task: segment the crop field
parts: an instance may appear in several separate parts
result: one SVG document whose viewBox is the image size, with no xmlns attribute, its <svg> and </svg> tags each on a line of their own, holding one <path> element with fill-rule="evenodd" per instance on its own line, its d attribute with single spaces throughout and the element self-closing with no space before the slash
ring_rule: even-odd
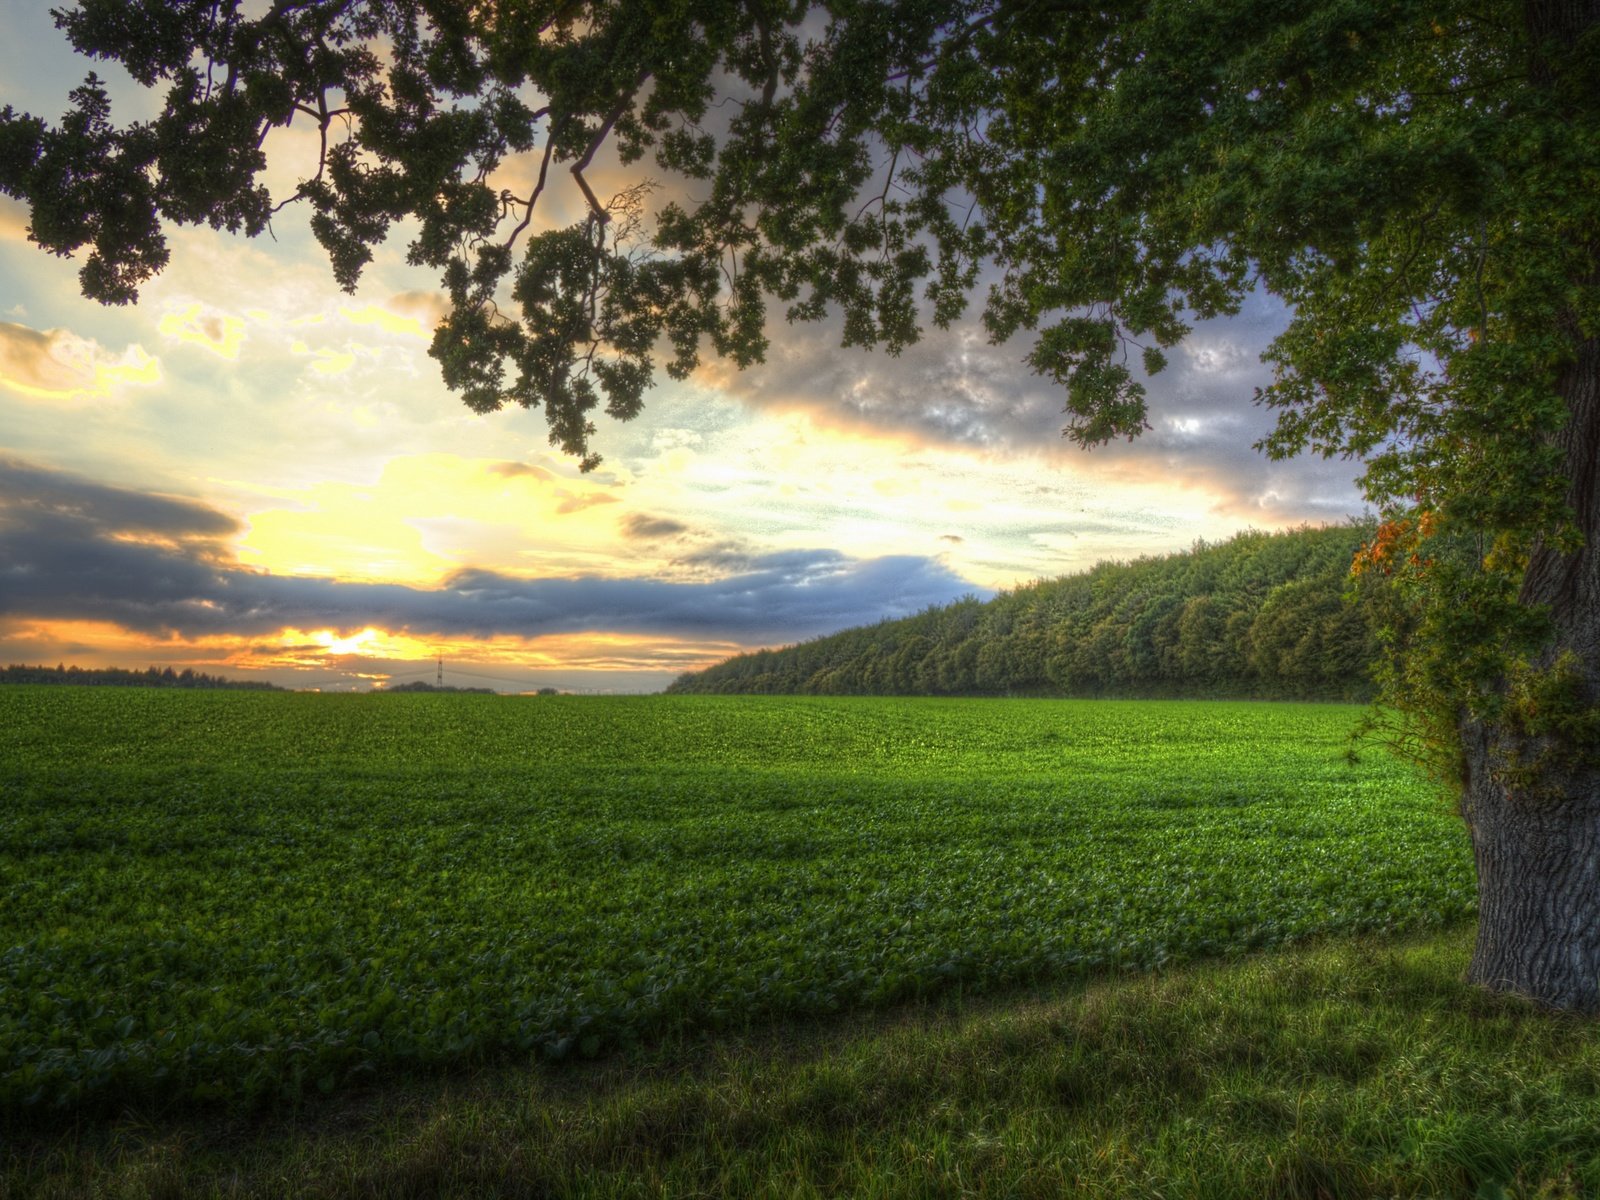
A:
<svg viewBox="0 0 1600 1200">
<path fill-rule="evenodd" d="M 1360 710 L 1336 705 L 682 697 L 371 696 L 0 687 L 0 1108 L 17 1115 L 149 1100 L 245 1103 L 332 1089 L 391 1070 L 519 1058 L 585 1056 L 674 1031 L 714 1029 L 1114 968 L 1142 968 L 1338 931 L 1412 928 L 1458 921 L 1474 908 L 1470 856 L 1459 823 L 1411 770 L 1374 750 L 1347 762 L 1345 737 Z"/>
</svg>

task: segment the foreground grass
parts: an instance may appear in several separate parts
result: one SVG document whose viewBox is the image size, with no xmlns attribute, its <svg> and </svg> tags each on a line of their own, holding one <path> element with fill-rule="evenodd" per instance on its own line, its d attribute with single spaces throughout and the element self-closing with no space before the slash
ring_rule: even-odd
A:
<svg viewBox="0 0 1600 1200">
<path fill-rule="evenodd" d="M 4 1149 L 0 1196 L 850 1196 L 1337 1197 L 1387 1196 L 1576 1197 L 1600 1192 L 1600 1038 L 1593 1023 L 1548 1015 L 1462 986 L 1469 929 L 1396 940 L 1368 936 L 1147 974 L 1107 977 L 981 1000 L 950 997 L 894 1010 L 680 1042 L 587 1063 L 526 1066 L 399 1080 L 266 1119 L 130 1114 L 113 1123 L 24 1136 Z"/>
</svg>

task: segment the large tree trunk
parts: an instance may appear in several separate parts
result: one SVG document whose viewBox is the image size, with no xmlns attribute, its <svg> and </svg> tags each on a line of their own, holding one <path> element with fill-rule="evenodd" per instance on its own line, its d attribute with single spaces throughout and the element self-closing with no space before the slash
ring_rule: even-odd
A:
<svg viewBox="0 0 1600 1200">
<path fill-rule="evenodd" d="M 1577 745 L 1555 733 L 1532 734 L 1510 720 L 1494 726 L 1470 722 L 1463 728 L 1466 774 L 1463 810 L 1470 827 L 1477 867 L 1480 906 L 1478 935 L 1468 979 L 1494 990 L 1518 993 L 1555 1008 L 1600 1012 L 1600 745 Z M 1564 554 L 1544 546 L 1534 552 L 1522 587 L 1521 602 L 1548 609 L 1554 637 L 1537 667 L 1548 669 L 1561 661 L 1587 704 L 1600 702 L 1600 413 L 1600 342 L 1590 339 L 1564 373 L 1560 384 L 1570 416 L 1560 436 L 1570 490 L 1567 495 L 1585 540 L 1581 550 Z"/>
<path fill-rule="evenodd" d="M 1478 876 L 1479 926 L 1467 980 L 1493 990 L 1517 993 L 1553 1008 L 1600 1012 L 1600 773 L 1590 771 L 1580 790 L 1556 803 L 1530 798 L 1504 786 L 1489 773 L 1493 766 L 1492 737 L 1479 730 L 1478 745 L 1467 747 L 1475 769 L 1468 793 L 1468 811 Z"/>
<path fill-rule="evenodd" d="M 1480 929 L 1467 978 L 1490 989 L 1521 994 L 1552 1008 L 1600 1012 L 1600 747 L 1591 734 L 1571 736 L 1583 721 L 1541 728 L 1539 713 L 1518 712 L 1514 695 L 1506 719 L 1494 724 L 1466 721 L 1462 727 L 1465 779 L 1462 809 L 1470 827 L 1478 875 Z M 1549 613 L 1553 637 L 1533 669 L 1560 672 L 1579 704 L 1600 704 L 1600 392 L 1600 341 L 1579 334 L 1575 320 L 1569 331 L 1579 348 L 1557 382 L 1569 416 L 1558 437 L 1571 509 L 1584 544 L 1572 553 L 1541 545 L 1532 555 L 1518 600 Z M 1594 121 L 1592 88 L 1562 81 L 1577 63 L 1580 77 L 1588 78 L 1583 39 L 1600 21 L 1600 0 L 1523 0 L 1523 14 L 1532 56 L 1528 75 L 1533 86 L 1545 89 L 1580 127 Z M 1589 285 L 1600 279 L 1600 239 L 1583 237 L 1577 244 L 1588 244 Z"/>
</svg>

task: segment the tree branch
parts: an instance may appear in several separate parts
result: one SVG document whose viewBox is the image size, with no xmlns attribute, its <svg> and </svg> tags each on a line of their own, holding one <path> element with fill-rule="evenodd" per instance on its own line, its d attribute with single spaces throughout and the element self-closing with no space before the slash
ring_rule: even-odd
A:
<svg viewBox="0 0 1600 1200">
<path fill-rule="evenodd" d="M 567 124 L 566 118 L 561 118 L 553 124 L 547 135 L 546 145 L 535 187 L 525 203 L 526 210 L 522 219 L 512 231 L 505 243 L 505 249 L 509 251 L 530 223 L 536 203 L 546 184 L 548 170 L 557 140 Z"/>
<path fill-rule="evenodd" d="M 607 116 L 580 158 L 571 168 L 571 172 L 584 195 L 595 219 L 604 224 L 610 220 L 610 215 L 600 203 L 583 175 L 583 171 L 589 166 L 595 153 L 609 135 L 615 123 L 627 110 L 638 90 L 650 77 L 650 71 L 640 71 L 633 87 L 618 102 Z"/>
</svg>

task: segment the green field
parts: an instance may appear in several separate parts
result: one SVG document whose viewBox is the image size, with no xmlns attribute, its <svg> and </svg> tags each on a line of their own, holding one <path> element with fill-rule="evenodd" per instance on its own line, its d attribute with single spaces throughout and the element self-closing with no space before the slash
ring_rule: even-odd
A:
<svg viewBox="0 0 1600 1200">
<path fill-rule="evenodd" d="M 0 688 L 0 1106 L 13 1115 L 167 1100 L 260 1101 L 329 1089 L 406 1067 L 585 1056 L 681 1031 L 757 1027 L 772 1020 L 1213 955 L 1334 931 L 1389 930 L 1456 922 L 1473 911 L 1472 867 L 1461 826 L 1415 774 L 1378 752 L 1347 762 L 1346 737 L 1360 710 L 1338 706 L 1182 703 L 653 697 L 342 696 L 93 689 Z"/>
</svg>

